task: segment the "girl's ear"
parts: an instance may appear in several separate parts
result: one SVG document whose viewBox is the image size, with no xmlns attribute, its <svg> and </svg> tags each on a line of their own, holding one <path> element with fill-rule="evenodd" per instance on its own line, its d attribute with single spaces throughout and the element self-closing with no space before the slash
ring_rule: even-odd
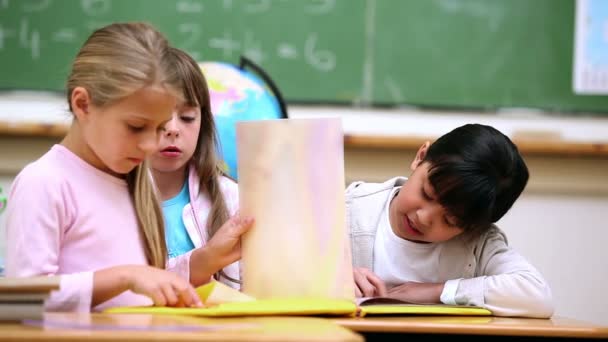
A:
<svg viewBox="0 0 608 342">
<path fill-rule="evenodd" d="M 430 142 L 426 141 L 418 150 L 414 160 L 412 162 L 410 167 L 412 171 L 413 171 L 421 164 L 425 157 L 429 147 L 430 147 Z"/>
<path fill-rule="evenodd" d="M 72 92 L 70 98 L 70 102 L 73 113 L 79 121 L 85 119 L 90 110 L 91 104 L 91 99 L 89 94 L 87 90 L 83 87 L 75 87 Z"/>
</svg>

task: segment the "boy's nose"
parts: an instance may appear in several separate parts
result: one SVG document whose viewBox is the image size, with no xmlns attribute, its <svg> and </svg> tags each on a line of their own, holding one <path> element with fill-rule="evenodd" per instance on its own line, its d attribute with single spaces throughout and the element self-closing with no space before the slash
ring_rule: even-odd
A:
<svg viewBox="0 0 608 342">
<path fill-rule="evenodd" d="M 426 229 L 431 228 L 436 217 L 440 216 L 440 209 L 436 206 L 432 205 L 428 205 L 423 207 L 418 210 L 417 214 L 419 223 Z"/>
<path fill-rule="evenodd" d="M 428 209 L 421 209 L 417 211 L 418 224 L 422 226 L 417 228 L 422 228 L 426 230 L 426 227 L 430 227 L 432 223 L 432 214 L 431 216 Z"/>
</svg>

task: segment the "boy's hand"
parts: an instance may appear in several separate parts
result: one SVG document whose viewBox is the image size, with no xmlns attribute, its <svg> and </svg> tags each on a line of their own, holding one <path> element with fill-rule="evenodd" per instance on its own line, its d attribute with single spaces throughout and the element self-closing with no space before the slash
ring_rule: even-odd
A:
<svg viewBox="0 0 608 342">
<path fill-rule="evenodd" d="M 445 283 L 429 283 L 407 282 L 392 288 L 387 292 L 389 297 L 403 300 L 407 302 L 419 304 L 432 304 L 441 303 L 440 298 Z"/>
<path fill-rule="evenodd" d="M 199 307 L 203 306 L 201 301 L 194 288 L 186 280 L 171 272 L 153 267 L 149 266 L 125 266 L 124 270 L 128 288 L 135 293 L 141 294 L 147 296 L 153 300 L 155 306 L 162 306 Z"/>
<path fill-rule="evenodd" d="M 386 286 L 382 280 L 371 271 L 366 268 L 354 268 L 353 271 L 355 283 L 355 291 L 357 297 L 367 297 L 382 296 L 386 296 L 387 294 Z"/>
</svg>

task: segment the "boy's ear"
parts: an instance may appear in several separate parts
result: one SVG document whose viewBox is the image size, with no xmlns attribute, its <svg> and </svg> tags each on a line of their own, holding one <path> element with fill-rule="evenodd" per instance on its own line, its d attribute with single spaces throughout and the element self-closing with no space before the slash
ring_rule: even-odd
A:
<svg viewBox="0 0 608 342">
<path fill-rule="evenodd" d="M 427 152 L 430 145 L 430 141 L 426 141 L 418 150 L 415 157 L 410 166 L 412 171 L 413 171 L 421 164 L 425 157 Z"/>
<path fill-rule="evenodd" d="M 83 87 L 75 87 L 72 92 L 70 98 L 70 102 L 72 111 L 78 120 L 83 120 L 89 112 L 91 104 L 91 99 L 89 94 L 87 90 Z"/>
</svg>

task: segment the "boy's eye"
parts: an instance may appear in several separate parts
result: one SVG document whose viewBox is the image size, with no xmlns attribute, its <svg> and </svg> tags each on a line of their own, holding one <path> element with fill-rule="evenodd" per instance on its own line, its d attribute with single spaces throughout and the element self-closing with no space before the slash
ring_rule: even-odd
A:
<svg viewBox="0 0 608 342">
<path fill-rule="evenodd" d="M 432 200 L 432 199 L 424 189 L 423 187 L 422 190 L 421 190 L 423 198 L 429 201 Z"/>
<path fill-rule="evenodd" d="M 451 227 L 457 227 L 456 219 L 448 217 L 444 217 L 444 220 L 447 225 Z"/>
</svg>

